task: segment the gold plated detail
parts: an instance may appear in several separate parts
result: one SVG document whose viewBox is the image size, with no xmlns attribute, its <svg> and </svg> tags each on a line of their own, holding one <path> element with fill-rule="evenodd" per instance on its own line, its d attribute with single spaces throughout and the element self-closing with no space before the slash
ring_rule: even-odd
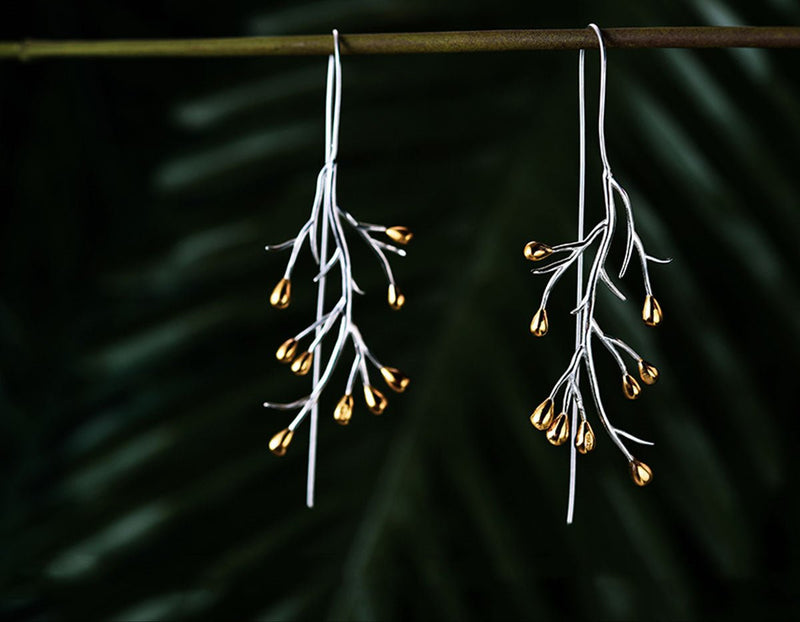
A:
<svg viewBox="0 0 800 622">
<path fill-rule="evenodd" d="M 592 451 L 595 446 L 595 435 L 588 421 L 586 420 L 582 420 L 578 428 L 575 439 L 575 445 L 579 453 L 586 454 Z"/>
<path fill-rule="evenodd" d="M 548 398 L 538 405 L 530 417 L 531 424 L 538 430 L 543 431 L 548 429 L 552 422 L 554 417 L 554 404 L 552 399 Z"/>
<path fill-rule="evenodd" d="M 642 314 L 642 318 L 646 325 L 653 327 L 658 326 L 663 320 L 663 313 L 657 299 L 651 295 L 647 295 L 643 307 Z"/>
<path fill-rule="evenodd" d="M 631 475 L 634 482 L 639 486 L 645 486 L 651 482 L 653 478 L 653 473 L 650 467 L 646 464 L 634 458 L 629 464 Z"/>
<path fill-rule="evenodd" d="M 533 317 L 530 326 L 530 332 L 537 337 L 541 337 L 547 334 L 549 327 L 546 309 L 540 308 Z"/>
<path fill-rule="evenodd" d="M 637 399 L 640 395 L 641 391 L 641 387 L 633 376 L 627 373 L 622 377 L 622 386 L 625 397 L 631 400 Z"/>
<path fill-rule="evenodd" d="M 353 396 L 350 394 L 345 394 L 338 402 L 333 415 L 336 422 L 341 425 L 347 425 L 351 420 L 354 403 Z"/>
<path fill-rule="evenodd" d="M 642 381 L 648 385 L 652 385 L 656 383 L 659 377 L 659 372 L 656 367 L 640 358 L 638 362 L 639 375 Z"/>
<path fill-rule="evenodd" d="M 363 386 L 365 401 L 370 411 L 374 414 L 379 415 L 383 413 L 388 403 L 386 398 L 380 391 L 369 385 L 365 385 Z"/>
<path fill-rule="evenodd" d="M 556 417 L 547 430 L 546 435 L 549 442 L 555 446 L 559 446 L 563 444 L 568 440 L 569 434 L 569 420 L 567 414 L 562 412 Z"/>
<path fill-rule="evenodd" d="M 290 338 L 281 344 L 281 345 L 276 352 L 276 357 L 279 362 L 288 363 L 292 361 L 297 351 L 297 340 Z"/>
<path fill-rule="evenodd" d="M 403 306 L 405 302 L 405 297 L 400 291 L 395 284 L 390 284 L 388 288 L 387 300 L 390 306 L 393 310 L 400 310 Z"/>
<path fill-rule="evenodd" d="M 413 237 L 413 233 L 406 227 L 402 226 L 394 226 L 386 229 L 385 234 L 395 242 L 404 245 L 409 243 Z"/>
<path fill-rule="evenodd" d="M 525 258 L 531 261 L 540 261 L 550 256 L 553 252 L 551 247 L 541 242 L 531 241 L 526 244 L 523 250 Z"/>
<path fill-rule="evenodd" d="M 410 383 L 410 379 L 398 369 L 390 367 L 381 367 L 380 371 L 387 385 L 394 391 L 400 393 L 404 391 Z"/>
<path fill-rule="evenodd" d="M 285 455 L 293 437 L 293 432 L 287 428 L 275 434 L 270 440 L 268 446 L 270 451 L 275 455 L 281 457 Z"/>
<path fill-rule="evenodd" d="M 270 296 L 270 304 L 274 307 L 280 309 L 284 309 L 289 306 L 291 297 L 291 281 L 286 278 L 282 278 L 274 288 Z"/>
<path fill-rule="evenodd" d="M 295 375 L 302 376 L 306 375 L 311 368 L 313 361 L 313 353 L 307 351 L 302 353 L 295 359 L 292 361 L 290 369 Z"/>
</svg>

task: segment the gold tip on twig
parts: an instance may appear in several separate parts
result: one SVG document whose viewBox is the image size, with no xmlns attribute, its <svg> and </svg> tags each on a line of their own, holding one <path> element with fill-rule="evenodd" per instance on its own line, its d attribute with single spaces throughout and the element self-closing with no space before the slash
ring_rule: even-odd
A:
<svg viewBox="0 0 800 622">
<path fill-rule="evenodd" d="M 279 362 L 288 363 L 292 361 L 297 351 L 297 342 L 294 338 L 290 338 L 281 344 L 276 352 L 276 358 Z"/>
<path fill-rule="evenodd" d="M 413 233 L 406 227 L 402 226 L 394 226 L 386 229 L 385 234 L 396 243 L 407 245 L 413 237 Z"/>
<path fill-rule="evenodd" d="M 593 431 L 588 421 L 582 420 L 578 427 L 575 439 L 575 445 L 579 453 L 584 454 L 591 452 L 594 448 L 596 439 Z"/>
<path fill-rule="evenodd" d="M 364 384 L 363 388 L 365 401 L 369 410 L 374 414 L 381 415 L 387 406 L 388 402 L 384 395 L 380 391 L 369 385 Z"/>
<path fill-rule="evenodd" d="M 539 261 L 544 259 L 552 254 L 552 248 L 542 242 L 531 241 L 526 244 L 523 250 L 525 258 L 531 261 Z"/>
<path fill-rule="evenodd" d="M 404 391 L 408 386 L 410 382 L 410 379 L 398 369 L 391 367 L 381 367 L 380 371 L 387 385 L 394 391 L 400 393 Z"/>
<path fill-rule="evenodd" d="M 629 464 L 631 476 L 636 485 L 641 487 L 645 486 L 651 482 L 653 478 L 653 473 L 650 467 L 646 464 L 634 458 Z"/>
<path fill-rule="evenodd" d="M 405 301 L 405 297 L 400 291 L 398 287 L 394 284 L 390 284 L 388 287 L 387 299 L 390 307 L 394 310 L 400 310 L 404 305 Z"/>
<path fill-rule="evenodd" d="M 531 424 L 538 430 L 543 431 L 548 429 L 552 422 L 554 417 L 554 404 L 552 399 L 548 398 L 538 405 L 530 417 Z"/>
<path fill-rule="evenodd" d="M 351 394 L 345 394 L 338 402 L 333 415 L 335 421 L 341 425 L 347 425 L 351 421 L 354 403 L 353 398 Z"/>
<path fill-rule="evenodd" d="M 562 412 L 556 417 L 547 430 L 546 435 L 547 438 L 550 443 L 555 446 L 559 446 L 565 443 L 569 437 L 569 420 L 567 414 Z"/>
<path fill-rule="evenodd" d="M 646 325 L 653 327 L 660 325 L 663 320 L 663 313 L 657 299 L 651 295 L 647 295 L 643 307 L 642 314 L 642 318 Z"/>
<path fill-rule="evenodd" d="M 293 437 L 293 432 L 287 428 L 275 434 L 270 440 L 268 446 L 270 451 L 275 455 L 281 457 L 285 455 Z"/>
<path fill-rule="evenodd" d="M 530 324 L 530 332 L 537 337 L 541 337 L 547 334 L 549 327 L 548 319 L 546 309 L 540 308 L 533 317 Z"/>
<path fill-rule="evenodd" d="M 286 278 L 282 278 L 275 286 L 270 296 L 270 304 L 274 307 L 280 309 L 284 309 L 289 306 L 291 298 L 291 281 Z"/>
<path fill-rule="evenodd" d="M 296 375 L 301 376 L 306 375 L 311 368 L 313 361 L 313 353 L 307 351 L 300 354 L 291 364 L 290 370 Z"/>
</svg>

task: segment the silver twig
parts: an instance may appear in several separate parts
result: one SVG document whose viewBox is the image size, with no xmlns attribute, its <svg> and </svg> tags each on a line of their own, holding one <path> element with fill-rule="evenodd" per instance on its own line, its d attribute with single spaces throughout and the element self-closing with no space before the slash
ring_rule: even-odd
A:
<svg viewBox="0 0 800 622">
<path fill-rule="evenodd" d="M 606 53 L 601 32 L 595 24 L 589 24 L 598 38 L 601 58 L 598 127 L 599 148 L 603 167 L 602 180 L 606 216 L 584 236 L 586 152 L 585 95 L 584 79 L 585 51 L 581 50 L 579 56 L 579 100 L 580 154 L 578 236 L 576 241 L 551 247 L 541 242 L 531 241 L 524 248 L 525 257 L 532 261 L 554 258 L 548 265 L 532 270 L 533 274 L 550 274 L 539 307 L 531 322 L 530 331 L 537 337 L 545 336 L 549 327 L 546 309 L 551 292 L 558 281 L 573 264 L 577 269 L 576 306 L 572 313 L 576 316 L 575 350 L 566 369 L 556 382 L 547 398 L 536 408 L 530 418 L 535 428 L 545 431 L 550 444 L 561 445 L 570 440 L 570 480 L 567 522 L 572 523 L 574 513 L 576 453 L 586 454 L 594 448 L 596 439 L 586 414 L 581 386 L 581 369 L 585 370 L 588 385 L 597 415 L 609 436 L 628 461 L 631 474 L 637 485 L 644 486 L 652 480 L 652 470 L 632 455 L 622 439 L 646 445 L 652 444 L 615 427 L 609 419 L 602 400 L 594 362 L 593 343 L 600 342 L 621 370 L 623 392 L 628 399 L 637 399 L 642 391 L 639 382 L 629 372 L 623 354 L 637 363 L 640 380 L 649 386 L 658 380 L 658 369 L 643 359 L 636 351 L 623 341 L 604 332 L 595 318 L 597 290 L 601 283 L 623 301 L 625 297 L 609 276 L 606 266 L 617 221 L 617 197 L 621 199 L 627 233 L 626 246 L 619 277 L 624 277 L 634 252 L 639 257 L 644 283 L 645 301 L 642 313 L 643 321 L 649 326 L 659 326 L 664 315 L 653 293 L 648 268 L 648 263 L 668 263 L 670 259 L 658 259 L 647 254 L 636 229 L 629 195 L 612 174 L 605 143 Z M 595 247 L 596 251 L 588 275 L 584 277 L 583 262 L 585 252 Z M 562 399 L 559 414 L 555 414 L 555 402 L 560 394 Z"/>
<path fill-rule="evenodd" d="M 405 250 L 375 237 L 383 234 L 391 241 L 405 246 L 411 239 L 413 234 L 403 226 L 388 227 L 360 222 L 338 204 L 336 194 L 338 137 L 341 103 L 341 68 L 338 32 L 333 30 L 334 52 L 328 59 L 326 99 L 325 162 L 318 176 L 310 216 L 295 238 L 279 244 L 266 246 L 267 251 L 292 250 L 284 275 L 272 291 L 269 302 L 278 309 L 288 308 L 291 298 L 291 275 L 303 244 L 307 241 L 313 258 L 320 270 L 313 280 L 317 285 L 317 308 L 315 321 L 280 346 L 275 355 L 279 361 L 291 364 L 291 370 L 298 375 L 305 375 L 313 368 L 311 394 L 289 403 L 264 402 L 265 407 L 280 410 L 298 410 L 297 414 L 288 426 L 273 436 L 269 442 L 269 449 L 278 456 L 284 456 L 298 426 L 310 415 L 310 433 L 306 503 L 313 508 L 318 409 L 318 404 L 348 343 L 353 345 L 354 355 L 344 394 L 334 410 L 334 419 L 341 425 L 347 425 L 352 417 L 353 405 L 352 393 L 357 373 L 361 378 L 365 402 L 372 413 L 381 414 L 388 404 L 385 396 L 371 384 L 367 362 L 378 369 L 389 387 L 400 393 L 409 385 L 409 379 L 397 369 L 383 365 L 368 348 L 353 318 L 352 310 L 354 295 L 364 293 L 353 279 L 351 259 L 346 234 L 348 230 L 358 235 L 375 254 L 388 280 L 388 303 L 394 309 L 399 311 L 406 299 L 398 289 L 386 252 L 405 257 Z M 340 297 L 326 312 L 325 295 L 327 278 L 336 267 L 340 273 Z M 327 361 L 322 365 L 322 341 L 336 328 L 336 338 Z M 298 353 L 300 342 L 310 337 L 313 332 L 313 338 L 305 349 Z M 329 246 L 332 242 L 333 252 L 328 256 Z"/>
</svg>

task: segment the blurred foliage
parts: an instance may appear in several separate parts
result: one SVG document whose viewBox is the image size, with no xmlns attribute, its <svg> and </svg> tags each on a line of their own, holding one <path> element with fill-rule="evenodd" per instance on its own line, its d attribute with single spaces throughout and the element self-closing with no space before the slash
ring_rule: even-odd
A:
<svg viewBox="0 0 800 622">
<path fill-rule="evenodd" d="M 565 527 L 568 451 L 551 447 L 526 420 L 564 366 L 571 351 L 570 285 L 556 291 L 548 338 L 534 341 L 526 331 L 544 281 L 531 277 L 520 250 L 530 237 L 556 243 L 573 238 L 577 182 L 576 52 L 345 58 L 339 197 L 351 212 L 369 221 L 410 226 L 418 234 L 396 272 L 410 302 L 399 315 L 386 308 L 382 275 L 371 257 L 356 255 L 357 279 L 369 294 L 356 304 L 359 325 L 376 354 L 411 374 L 414 384 L 378 419 L 359 407 L 348 429 L 321 419 L 317 508 L 304 508 L 305 432 L 282 461 L 266 452 L 266 441 L 290 416 L 261 409 L 263 399 L 293 399 L 308 389 L 273 359 L 278 343 L 308 322 L 312 310 L 311 263 L 300 263 L 295 304 L 280 314 L 265 302 L 286 258 L 263 253 L 263 244 L 287 239 L 305 220 L 322 157 L 324 58 L 66 60 L 0 65 L 1 198 L 0 385 L 2 492 L 0 618 L 24 620 L 103 619 L 415 620 L 558 619 L 746 620 L 797 617 L 798 514 L 792 468 L 798 322 L 800 86 L 796 50 L 610 51 L 607 141 L 615 174 L 631 193 L 650 252 L 675 257 L 672 267 L 653 269 L 654 285 L 667 320 L 656 332 L 635 321 L 640 306 L 602 298 L 603 323 L 659 365 L 663 380 L 634 405 L 620 398 L 614 364 L 598 355 L 605 394 L 618 424 L 657 443 L 638 452 L 655 470 L 655 482 L 644 490 L 631 485 L 625 462 L 602 433 L 596 453 L 580 460 L 576 525 Z M 569 3 L 354 0 L 121 3 L 37 1 L 0 25 L 1 38 L 164 37 L 489 28 L 723 24 L 797 24 L 800 9 L 786 0 Z M 588 210 L 597 215 L 601 202 L 596 145 L 592 142 Z M 589 101 L 596 102 L 596 54 L 589 54 Z M 625 287 L 633 302 L 643 296 L 634 270 Z M 338 396 L 332 389 L 321 410 L 330 413 Z"/>
</svg>

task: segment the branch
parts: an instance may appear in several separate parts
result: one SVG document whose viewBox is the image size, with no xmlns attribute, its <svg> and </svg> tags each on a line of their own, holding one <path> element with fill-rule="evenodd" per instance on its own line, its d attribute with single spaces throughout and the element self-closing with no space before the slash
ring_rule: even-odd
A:
<svg viewBox="0 0 800 622">
<path fill-rule="evenodd" d="M 0 42 L 0 58 L 22 60 L 58 57 L 199 57 L 328 55 L 333 52 L 332 35 L 298 35 L 292 36 L 218 38 L 211 39 L 63 41 L 32 40 Z M 340 35 L 341 54 L 421 54 L 442 53 L 596 49 L 599 43 L 589 28 L 574 29 L 506 30 Z M 694 27 L 607 28 L 602 30 L 606 46 L 610 48 L 725 48 L 734 47 L 769 48 L 800 48 L 800 27 L 711 27 Z"/>
</svg>

